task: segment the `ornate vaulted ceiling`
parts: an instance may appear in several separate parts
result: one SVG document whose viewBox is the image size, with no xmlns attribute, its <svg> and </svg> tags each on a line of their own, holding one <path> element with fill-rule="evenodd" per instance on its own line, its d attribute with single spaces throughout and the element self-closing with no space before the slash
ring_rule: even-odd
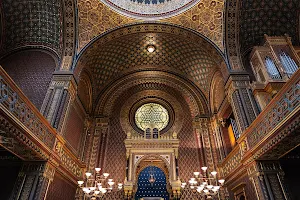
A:
<svg viewBox="0 0 300 200">
<path fill-rule="evenodd" d="M 208 103 L 205 97 L 198 88 L 193 86 L 187 81 L 173 74 L 167 72 L 155 71 L 143 71 L 139 72 L 136 72 L 123 77 L 123 78 L 117 80 L 100 95 L 97 101 L 96 113 L 100 114 L 100 113 L 106 116 L 110 114 L 113 106 L 120 96 L 127 95 L 127 98 L 133 94 L 128 91 L 128 89 L 133 90 L 137 92 L 143 92 L 143 96 L 138 97 L 141 99 L 152 96 L 159 97 L 159 94 L 164 91 L 168 93 L 174 97 L 178 98 L 184 101 L 189 105 L 190 111 L 193 117 L 200 115 L 207 115 L 209 112 Z M 156 95 L 149 94 L 149 91 L 156 91 Z"/>
<path fill-rule="evenodd" d="M 188 31 L 170 26 L 153 24 L 142 24 L 129 27 L 125 27 L 114 32 L 107 34 L 106 37 L 100 38 L 90 45 L 81 56 L 76 67 L 77 72 L 84 68 L 89 70 L 93 77 L 94 89 L 100 92 L 108 83 L 121 75 L 130 71 L 151 70 L 155 71 L 160 70 L 179 74 L 194 82 L 202 91 L 208 97 L 210 85 L 212 75 L 222 61 L 222 57 L 218 54 L 216 49 L 204 39 Z M 152 53 L 148 52 L 146 47 L 151 44 L 155 46 L 156 50 Z"/>
<path fill-rule="evenodd" d="M 16 1 L 7 0 L 3 0 L 0 4 L 0 9 L 2 17 L 2 42 L 0 50 L 1 54 L 20 47 L 27 46 L 41 46 L 46 47 L 51 49 L 58 54 L 60 54 L 62 50 L 62 32 L 63 34 L 62 25 L 62 4 L 60 0 L 49 0 L 45 1 L 41 0 L 34 0 L 28 1 L 24 0 Z"/>
<path fill-rule="evenodd" d="M 163 18 L 178 14 L 183 11 L 186 10 L 196 4 L 200 0 L 102 0 L 105 4 L 111 7 L 118 12 L 119 12 L 128 16 L 130 16 L 148 20 L 151 20 Z"/>
<path fill-rule="evenodd" d="M 298 0 L 226 0 L 227 5 L 225 10 L 223 0 L 133 0 L 78 0 L 76 9 L 78 16 L 77 20 L 78 24 L 75 25 L 75 13 L 69 11 L 73 9 L 72 0 L 53 0 L 47 1 L 35 0 L 29 1 L 23 0 L 17 1 L 5 0 L 0 1 L 1 15 L 1 21 L 0 26 L 1 30 L 0 53 L 0 57 L 9 52 L 23 47 L 30 48 L 45 48 L 50 49 L 56 53 L 62 59 L 58 62 L 62 62 L 67 70 L 71 64 L 74 53 L 74 40 L 77 45 L 77 51 L 79 52 L 91 41 L 98 36 L 114 29 L 131 24 L 143 22 L 151 18 L 141 18 L 131 15 L 132 17 L 125 16 L 123 12 L 115 8 L 112 4 L 116 5 L 121 2 L 128 2 L 125 8 L 133 4 L 137 4 L 143 6 L 145 10 L 138 11 L 142 14 L 150 11 L 149 7 L 158 5 L 170 9 L 166 15 L 162 12 L 158 11 L 156 22 L 168 23 L 178 25 L 198 32 L 208 38 L 213 42 L 222 50 L 224 50 L 223 42 L 224 38 L 223 31 L 223 22 L 225 30 L 227 52 L 234 61 L 233 68 L 240 66 L 239 59 L 239 55 L 243 56 L 245 62 L 249 52 L 253 46 L 260 45 L 263 39 L 263 34 L 267 34 L 271 36 L 289 34 L 292 38 L 295 45 L 299 45 L 299 21 L 300 5 Z M 68 61 L 69 64 L 64 64 L 67 60 L 62 56 L 69 56 Z M 226 21 L 224 24 L 223 15 L 226 10 Z M 78 37 L 75 36 L 76 28 L 78 31 Z M 170 15 L 169 11 L 177 15 Z M 177 2 L 181 2 L 180 6 Z"/>
<path fill-rule="evenodd" d="M 240 29 L 239 38 L 241 54 L 245 54 L 249 53 L 254 46 L 258 45 L 262 45 L 264 34 L 271 36 L 281 36 L 287 34 L 292 37 L 294 45 L 299 45 L 299 23 L 300 5 L 299 0 L 242 0 L 240 3 L 239 19 Z"/>
<path fill-rule="evenodd" d="M 78 0 L 79 28 L 79 51 L 90 41 L 95 37 L 107 31 L 123 25 L 140 22 L 142 21 L 141 19 L 129 17 L 120 14 L 100 1 L 101 0 Z M 193 29 L 207 37 L 217 45 L 221 49 L 223 49 L 223 34 L 222 30 L 223 16 L 224 1 L 220 0 L 202 0 L 190 9 L 178 15 L 171 17 L 159 20 L 161 22 L 165 22 L 174 24 Z M 172 0 L 168 3 L 177 2 L 178 4 L 178 0 Z M 184 2 L 190 2 L 193 4 L 195 1 L 188 0 Z M 128 5 L 130 5 L 130 0 L 128 0 Z M 163 14 L 159 16 L 163 17 Z"/>
</svg>

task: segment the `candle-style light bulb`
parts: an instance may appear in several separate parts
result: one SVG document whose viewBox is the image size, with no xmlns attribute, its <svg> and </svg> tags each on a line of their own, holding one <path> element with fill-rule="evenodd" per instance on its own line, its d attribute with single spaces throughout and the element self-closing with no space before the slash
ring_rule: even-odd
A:
<svg viewBox="0 0 300 200">
<path fill-rule="evenodd" d="M 84 182 L 85 181 L 77 181 L 78 185 L 81 186 Z"/>
<path fill-rule="evenodd" d="M 217 173 L 216 171 L 212 171 L 211 174 L 215 177 Z"/>
<path fill-rule="evenodd" d="M 208 167 L 205 166 L 203 167 L 200 168 L 205 172 L 206 171 Z"/>
<path fill-rule="evenodd" d="M 224 179 L 220 179 L 219 182 L 222 186 L 223 185 L 225 181 Z"/>
<path fill-rule="evenodd" d="M 200 172 L 194 172 L 194 174 L 197 178 L 200 174 Z"/>
<path fill-rule="evenodd" d="M 102 168 L 95 168 L 96 173 L 99 173 L 101 169 Z"/>
</svg>

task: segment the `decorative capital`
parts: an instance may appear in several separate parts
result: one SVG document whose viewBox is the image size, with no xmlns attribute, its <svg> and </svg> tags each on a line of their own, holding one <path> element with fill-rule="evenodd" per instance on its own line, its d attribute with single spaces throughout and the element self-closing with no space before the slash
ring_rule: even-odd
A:
<svg viewBox="0 0 300 200">
<path fill-rule="evenodd" d="M 45 166 L 45 170 L 44 171 L 43 176 L 51 181 L 53 181 L 54 176 L 55 172 L 55 167 L 49 163 L 48 162 Z"/>
</svg>

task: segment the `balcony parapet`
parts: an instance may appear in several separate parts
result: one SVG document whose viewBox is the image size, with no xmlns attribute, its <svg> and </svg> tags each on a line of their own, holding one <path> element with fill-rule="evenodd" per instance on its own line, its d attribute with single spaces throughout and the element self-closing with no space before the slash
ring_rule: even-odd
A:
<svg viewBox="0 0 300 200">
<path fill-rule="evenodd" d="M 240 138 L 239 138 L 235 147 L 220 165 L 220 169 L 225 178 L 235 171 L 242 165 L 246 165 L 252 161 L 261 158 L 263 156 L 287 137 L 300 126 L 300 122 L 299 118 L 300 112 L 300 70 L 298 70 L 282 88 L 266 107 L 243 133 Z M 300 142 L 300 137 L 294 137 L 295 142 L 290 142 L 290 146 L 281 149 L 281 151 L 288 151 L 293 148 L 296 144 Z M 276 156 L 278 156 L 286 152 L 276 152 Z M 282 130 L 285 128 L 289 130 L 286 131 Z M 290 123 L 290 127 L 286 127 L 289 125 Z"/>
<path fill-rule="evenodd" d="M 72 153 L 65 144 L 64 138 L 60 137 L 57 133 L 56 129 L 54 129 L 40 112 L 31 102 L 0 65 L 0 145 L 15 154 L 23 160 L 47 160 L 51 162 L 70 176 L 73 181 L 79 177 L 81 178 L 84 167 L 83 163 Z M 20 150 L 20 149 L 26 152 L 31 152 L 36 155 L 28 156 Z"/>
</svg>

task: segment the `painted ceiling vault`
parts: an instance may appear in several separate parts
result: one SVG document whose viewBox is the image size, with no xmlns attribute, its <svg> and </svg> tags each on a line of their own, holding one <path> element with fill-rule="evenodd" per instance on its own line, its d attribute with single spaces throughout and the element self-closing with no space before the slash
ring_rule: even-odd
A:
<svg viewBox="0 0 300 200">
<path fill-rule="evenodd" d="M 222 61 L 222 57 L 218 54 L 211 44 L 198 36 L 190 34 L 195 37 L 180 35 L 176 35 L 175 33 L 167 32 L 168 28 L 165 27 L 165 32 L 154 32 L 148 31 L 155 25 L 141 26 L 136 25 L 135 27 L 127 28 L 126 31 L 130 30 L 130 33 L 125 33 L 125 30 L 118 30 L 121 35 L 115 34 L 108 34 L 106 38 L 100 38 L 89 47 L 85 51 L 81 56 L 78 63 L 77 70 L 84 68 L 89 70 L 93 77 L 94 88 L 99 92 L 111 81 L 118 77 L 124 72 L 142 70 L 159 70 L 168 71 L 179 74 L 193 81 L 202 91 L 208 97 L 210 85 L 212 75 Z M 152 54 L 147 51 L 147 45 L 153 45 L 157 48 Z M 176 29 L 172 31 L 176 32 Z M 146 32 L 141 31 L 142 29 Z"/>
<path fill-rule="evenodd" d="M 123 2 L 121 1 L 106 0 L 106 4 L 98 0 L 78 0 L 79 30 L 79 43 L 78 50 L 80 51 L 88 43 L 97 36 L 115 28 L 129 24 L 145 21 L 145 19 L 141 19 L 139 18 L 126 16 L 115 11 L 117 9 L 109 7 L 107 2 Z M 223 50 L 223 33 L 222 28 L 223 18 L 224 0 L 202 0 L 196 4 L 194 3 L 199 1 L 186 0 L 179 2 L 184 2 L 188 5 L 193 4 L 194 6 L 187 10 L 186 10 L 186 6 L 179 3 L 178 6 L 182 5 L 182 6 L 186 11 L 173 17 L 169 17 L 157 20 L 157 22 L 162 22 L 179 25 L 188 28 L 192 29 L 204 35 L 216 44 L 219 48 Z M 128 6 L 131 3 L 136 4 L 137 1 L 141 1 L 144 3 L 138 3 L 144 6 L 151 6 L 155 0 L 151 0 L 152 3 L 146 5 L 147 0 L 122 0 L 128 2 Z M 165 5 L 178 2 L 180 0 L 157 0 L 156 2 L 162 1 L 165 3 L 159 3 L 159 7 Z M 163 14 L 159 14 L 160 18 L 162 18 Z"/>
<path fill-rule="evenodd" d="M 0 1 L 0 16 L 2 20 L 0 18 L 0 23 L 2 23 L 2 30 L 0 30 L 3 35 L 0 42 L 0 49 L 1 55 L 16 48 L 32 45 L 46 47 L 52 50 L 60 56 L 62 49 L 63 26 L 62 28 L 62 5 L 60 0 L 49 0 L 45 1 L 41 0 L 21 1 L 2 0 L 4 1 Z"/>
<path fill-rule="evenodd" d="M 122 14 L 136 18 L 139 18 L 147 20 L 153 20 L 167 17 L 178 14 L 179 13 L 188 9 L 200 1 L 198 0 L 102 0 L 105 4 L 109 6 L 113 9 Z"/>
<path fill-rule="evenodd" d="M 264 34 L 271 36 L 283 36 L 285 33 L 292 37 L 293 45 L 299 45 L 299 23 L 300 5 L 299 0 L 244 0 L 240 2 L 239 21 L 239 36 L 240 52 L 242 56 L 248 55 L 254 46 L 262 45 L 264 38 Z M 246 63 L 246 61 L 249 58 L 244 58 Z"/>
</svg>

